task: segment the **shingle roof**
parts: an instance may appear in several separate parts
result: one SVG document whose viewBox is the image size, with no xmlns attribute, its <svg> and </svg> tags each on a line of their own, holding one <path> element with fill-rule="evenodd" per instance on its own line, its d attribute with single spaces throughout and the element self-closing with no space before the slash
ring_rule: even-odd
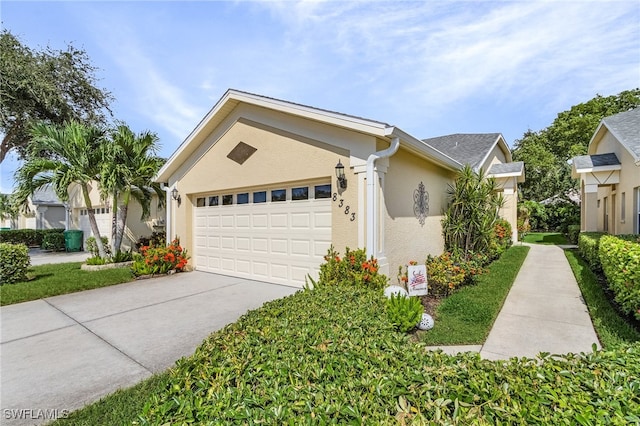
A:
<svg viewBox="0 0 640 426">
<path fill-rule="evenodd" d="M 489 169 L 488 173 L 489 175 L 510 174 L 514 174 L 516 173 L 521 174 L 524 169 L 524 162 L 518 161 L 519 162 L 505 163 L 497 163 L 492 165 Z"/>
<path fill-rule="evenodd" d="M 426 139 L 423 139 L 424 142 L 452 158 L 463 164 L 469 164 L 473 169 L 477 171 L 488 152 L 492 149 L 500 135 L 499 133 L 490 133 L 486 134 L 455 134 Z"/>
<path fill-rule="evenodd" d="M 585 169 L 591 169 L 597 167 L 615 166 L 621 164 L 617 157 L 615 153 L 605 153 L 607 154 L 588 155 L 578 156 L 573 158 L 573 165 L 576 170 Z"/>
<path fill-rule="evenodd" d="M 632 153 L 636 161 L 640 161 L 640 108 L 635 108 L 635 109 L 606 117 L 602 121 L 612 134 L 613 133 L 620 142 L 622 144 Z"/>
<path fill-rule="evenodd" d="M 52 188 L 48 187 L 43 187 L 36 190 L 31 196 L 31 200 L 33 204 L 50 205 L 64 205 L 57 196 Z"/>
</svg>

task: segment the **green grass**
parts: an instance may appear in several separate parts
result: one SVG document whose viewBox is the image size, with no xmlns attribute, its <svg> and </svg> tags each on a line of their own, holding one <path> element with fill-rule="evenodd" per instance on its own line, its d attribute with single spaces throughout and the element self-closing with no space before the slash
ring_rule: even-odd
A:
<svg viewBox="0 0 640 426">
<path fill-rule="evenodd" d="M 29 275 L 35 277 L 32 280 L 10 284 L 0 285 L 0 305 L 7 305 L 70 293 L 128 282 L 133 280 L 134 276 L 129 268 L 106 269 L 99 271 L 84 271 L 80 269 L 81 262 L 52 264 L 35 266 L 29 269 Z"/>
<path fill-rule="evenodd" d="M 534 244 L 560 245 L 565 245 L 569 243 L 565 236 L 560 233 L 547 233 L 533 232 L 525 235 L 523 242 Z"/>
<path fill-rule="evenodd" d="M 149 396 L 161 392 L 166 386 L 169 379 L 169 374 L 167 370 L 166 372 L 155 375 L 130 388 L 119 390 L 94 403 L 72 413 L 65 419 L 60 419 L 50 424 L 60 426 L 93 426 L 98 424 L 109 425 L 124 425 L 133 423 L 142 411 L 145 403 Z"/>
<path fill-rule="evenodd" d="M 596 277 L 587 264 L 579 255 L 577 250 L 565 250 L 565 254 L 575 276 L 592 319 L 593 324 L 602 346 L 606 348 L 623 343 L 630 343 L 640 341 L 640 332 L 633 327 L 621 318 L 609 301 Z"/>
<path fill-rule="evenodd" d="M 463 288 L 444 300 L 437 309 L 434 328 L 428 332 L 420 333 L 419 339 L 428 345 L 443 345 L 480 344 L 484 342 L 496 318 L 528 252 L 529 248 L 525 246 L 513 246 L 489 267 L 489 273 L 478 277 L 476 285 Z"/>
</svg>

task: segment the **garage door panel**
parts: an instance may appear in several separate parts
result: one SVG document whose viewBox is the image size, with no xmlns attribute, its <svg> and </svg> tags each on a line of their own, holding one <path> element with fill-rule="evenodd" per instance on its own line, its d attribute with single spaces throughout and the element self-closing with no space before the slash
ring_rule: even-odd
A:
<svg viewBox="0 0 640 426">
<path fill-rule="evenodd" d="M 225 206 L 207 206 L 194 209 L 194 227 L 194 257 L 196 269 L 281 284 L 300 286 L 304 285 L 306 276 L 310 274 L 316 278 L 325 254 L 331 243 L 331 199 L 322 199 L 248 204 Z"/>
<path fill-rule="evenodd" d="M 250 238 L 246 237 L 237 237 L 236 240 L 236 250 L 238 251 L 245 252 L 249 252 L 250 250 Z"/>
<path fill-rule="evenodd" d="M 253 251 L 257 253 L 268 253 L 268 238 L 252 238 L 253 247 Z"/>
<path fill-rule="evenodd" d="M 308 240 L 299 240 L 295 239 L 291 241 L 291 254 L 293 255 L 310 256 L 310 248 L 311 242 Z"/>
<path fill-rule="evenodd" d="M 270 227 L 274 229 L 278 228 L 283 229 L 287 229 L 288 227 L 288 217 L 287 213 L 276 213 L 270 215 Z"/>
<path fill-rule="evenodd" d="M 275 254 L 288 254 L 288 240 L 286 239 L 278 239 L 272 238 L 271 241 L 271 252 Z"/>
</svg>

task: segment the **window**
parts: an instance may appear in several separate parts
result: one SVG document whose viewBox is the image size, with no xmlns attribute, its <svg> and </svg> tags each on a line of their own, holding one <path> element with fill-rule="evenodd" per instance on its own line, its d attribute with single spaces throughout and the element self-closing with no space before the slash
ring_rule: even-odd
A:
<svg viewBox="0 0 640 426">
<path fill-rule="evenodd" d="M 624 223 L 626 218 L 626 193 L 624 192 L 622 192 L 621 197 L 621 222 Z"/>
<path fill-rule="evenodd" d="M 330 183 L 325 185 L 316 185 L 314 189 L 315 191 L 314 197 L 315 199 L 319 199 L 330 198 L 331 196 L 331 187 Z"/>
<path fill-rule="evenodd" d="M 101 208 L 101 214 L 105 214 L 105 208 Z"/>
<path fill-rule="evenodd" d="M 211 206 L 218 206 L 219 204 L 219 196 L 209 196 L 208 201 L 208 205 Z"/>
<path fill-rule="evenodd" d="M 200 197 L 202 198 L 197 198 L 196 206 L 198 207 L 202 207 L 206 206 L 205 199 L 204 197 Z"/>
<path fill-rule="evenodd" d="M 280 189 L 278 190 L 272 190 L 271 193 L 271 201 L 273 202 L 277 202 L 286 201 L 286 190 L 284 189 Z"/>
<path fill-rule="evenodd" d="M 309 197 L 309 192 L 308 187 L 299 187 L 297 188 L 292 188 L 292 200 L 307 200 Z"/>
<path fill-rule="evenodd" d="M 237 194 L 237 204 L 247 204 L 249 201 L 249 193 L 239 193 L 241 194 Z"/>
<path fill-rule="evenodd" d="M 254 192 L 253 195 L 253 203 L 265 203 L 266 201 L 266 191 L 260 191 L 258 192 Z"/>
<path fill-rule="evenodd" d="M 223 195 L 222 198 L 222 204 L 225 205 L 232 205 L 233 203 L 233 195 Z"/>
</svg>

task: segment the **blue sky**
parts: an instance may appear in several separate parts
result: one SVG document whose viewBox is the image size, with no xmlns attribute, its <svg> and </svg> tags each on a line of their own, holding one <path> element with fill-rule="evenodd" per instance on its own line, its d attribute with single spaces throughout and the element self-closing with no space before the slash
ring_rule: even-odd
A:
<svg viewBox="0 0 640 426">
<path fill-rule="evenodd" d="M 539 130 L 549 125 L 558 113 L 597 95 L 611 95 L 640 86 L 640 1 L 471 2 L 445 1 L 384 2 L 326 1 L 190 1 L 39 2 L 3 0 L 0 6 L 2 25 L 29 47 L 63 49 L 70 43 L 85 50 L 99 71 L 100 85 L 112 92 L 114 118 L 128 123 L 135 131 L 150 130 L 159 134 L 163 156 L 168 157 L 229 87 L 237 89 L 390 123 L 421 139 L 453 133 L 501 132 L 511 146 L 528 129 Z M 10 192 L 17 162 L 13 157 L 0 164 L 1 192 Z"/>
</svg>

